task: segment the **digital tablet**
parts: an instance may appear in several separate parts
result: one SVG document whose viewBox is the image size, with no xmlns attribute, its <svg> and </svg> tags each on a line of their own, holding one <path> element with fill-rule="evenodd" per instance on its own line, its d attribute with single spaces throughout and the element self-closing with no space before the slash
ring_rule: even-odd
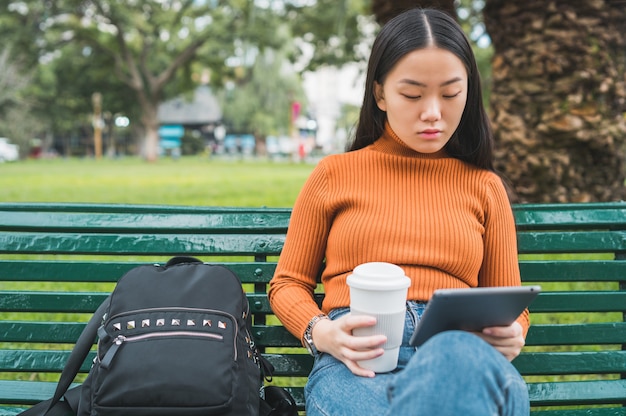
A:
<svg viewBox="0 0 626 416">
<path fill-rule="evenodd" d="M 507 326 L 513 323 L 541 291 L 541 286 L 514 286 L 512 287 L 483 287 L 463 289 L 441 289 L 435 291 L 424 312 L 410 340 L 411 346 L 420 346 L 433 335 L 448 330 L 458 330 L 479 331 L 486 327 L 495 326 Z"/>
</svg>

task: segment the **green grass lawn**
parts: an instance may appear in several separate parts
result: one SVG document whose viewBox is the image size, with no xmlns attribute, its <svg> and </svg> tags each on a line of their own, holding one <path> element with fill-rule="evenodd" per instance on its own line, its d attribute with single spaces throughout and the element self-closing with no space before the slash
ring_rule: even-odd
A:
<svg viewBox="0 0 626 416">
<path fill-rule="evenodd" d="M 75 159 L 30 160 L 0 164 L 0 202 L 77 202 L 188 205 L 198 206 L 287 207 L 292 206 L 302 185 L 315 165 L 284 162 L 273 162 L 262 160 L 236 160 L 212 159 L 196 156 L 177 159 L 163 158 L 151 164 L 138 158 L 106 159 Z"/>
</svg>

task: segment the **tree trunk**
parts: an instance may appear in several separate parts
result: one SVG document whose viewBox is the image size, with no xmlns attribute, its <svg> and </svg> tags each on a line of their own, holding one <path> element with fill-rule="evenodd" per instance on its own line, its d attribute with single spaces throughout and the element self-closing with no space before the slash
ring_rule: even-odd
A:
<svg viewBox="0 0 626 416">
<path fill-rule="evenodd" d="M 384 25 L 389 20 L 402 12 L 416 7 L 429 8 L 433 8 L 443 10 L 447 12 L 454 17 L 457 18 L 456 9 L 454 4 L 455 0 L 372 0 L 372 11 L 376 18 L 376 20 L 379 24 Z"/>
<path fill-rule="evenodd" d="M 145 138 L 142 151 L 146 160 L 149 162 L 153 162 L 158 159 L 159 137 L 158 131 L 159 127 L 158 108 L 160 101 L 154 98 L 150 100 L 140 98 L 139 101 L 141 105 L 141 120 L 145 130 L 144 134 Z"/>
<path fill-rule="evenodd" d="M 608 0 L 527 0 L 520 2 L 501 0 L 487 0 L 484 15 L 485 25 L 494 45 L 493 70 L 493 86 L 490 105 L 497 143 L 496 166 L 511 182 L 517 202 L 572 202 L 620 200 L 626 198 L 624 159 L 625 155 L 626 129 L 626 8 L 624 2 Z"/>
</svg>

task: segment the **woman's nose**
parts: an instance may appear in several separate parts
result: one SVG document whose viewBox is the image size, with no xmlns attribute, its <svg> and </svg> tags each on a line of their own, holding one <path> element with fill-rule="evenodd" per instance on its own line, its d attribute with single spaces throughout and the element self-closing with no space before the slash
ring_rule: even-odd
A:
<svg viewBox="0 0 626 416">
<path fill-rule="evenodd" d="M 421 110 L 420 119 L 423 121 L 435 121 L 441 119 L 441 110 L 439 101 L 435 99 L 424 100 L 424 105 Z"/>
</svg>

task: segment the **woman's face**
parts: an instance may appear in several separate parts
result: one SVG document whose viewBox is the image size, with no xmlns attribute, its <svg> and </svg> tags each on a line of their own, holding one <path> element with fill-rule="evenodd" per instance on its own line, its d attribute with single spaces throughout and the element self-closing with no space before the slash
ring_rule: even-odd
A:
<svg viewBox="0 0 626 416">
<path fill-rule="evenodd" d="M 414 50 L 401 58 L 387 75 L 382 84 L 375 83 L 375 96 L 378 107 L 387 114 L 387 119 L 393 131 L 407 146 L 420 153 L 433 153 L 442 149 L 450 139 L 460 123 L 467 99 L 467 72 L 461 60 L 449 51 L 435 47 Z"/>
</svg>

